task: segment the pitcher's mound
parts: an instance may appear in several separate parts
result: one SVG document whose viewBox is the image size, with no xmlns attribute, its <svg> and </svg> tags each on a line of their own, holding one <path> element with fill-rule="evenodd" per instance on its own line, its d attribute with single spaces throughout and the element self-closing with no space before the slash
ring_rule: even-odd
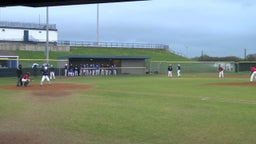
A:
<svg viewBox="0 0 256 144">
<path fill-rule="evenodd" d="M 225 83 L 209 83 L 204 85 L 222 86 L 256 86 L 256 82 L 227 82 Z"/>
</svg>

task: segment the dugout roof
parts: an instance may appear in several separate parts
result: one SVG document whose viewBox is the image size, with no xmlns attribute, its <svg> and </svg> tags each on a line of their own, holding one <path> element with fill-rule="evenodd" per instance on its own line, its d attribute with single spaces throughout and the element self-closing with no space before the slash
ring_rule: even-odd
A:
<svg viewBox="0 0 256 144">
<path fill-rule="evenodd" d="M 120 59 L 133 60 L 141 60 L 148 59 L 151 57 L 145 56 L 83 56 L 74 55 L 70 56 L 63 56 L 58 58 L 61 59 L 114 59 L 112 60 L 116 59 Z"/>
<path fill-rule="evenodd" d="M 119 2 L 124 2 L 141 1 L 146 1 L 144 0 L 1 0 L 0 5 L 0 7 L 11 6 L 23 6 L 38 7 L 53 6 L 68 5 L 85 4 L 91 4 L 102 3 Z"/>
</svg>

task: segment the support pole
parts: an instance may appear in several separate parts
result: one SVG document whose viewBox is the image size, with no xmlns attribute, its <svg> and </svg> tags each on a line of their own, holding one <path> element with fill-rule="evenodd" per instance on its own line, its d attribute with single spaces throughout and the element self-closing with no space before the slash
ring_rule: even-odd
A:
<svg viewBox="0 0 256 144">
<path fill-rule="evenodd" d="M 48 65 L 49 61 L 49 16 L 48 7 L 46 7 L 46 45 L 45 49 L 46 55 L 46 62 Z"/>
<path fill-rule="evenodd" d="M 244 51 L 244 60 L 247 60 L 247 53 L 245 48 Z"/>
<path fill-rule="evenodd" d="M 97 38 L 97 46 L 99 46 L 99 4 L 97 4 L 97 28 L 96 32 Z"/>
</svg>

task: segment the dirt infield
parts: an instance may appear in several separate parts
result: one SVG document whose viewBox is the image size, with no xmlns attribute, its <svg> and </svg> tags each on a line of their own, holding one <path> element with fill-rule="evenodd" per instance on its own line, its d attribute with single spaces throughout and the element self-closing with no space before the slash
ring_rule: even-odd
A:
<svg viewBox="0 0 256 144">
<path fill-rule="evenodd" d="M 41 86 L 38 84 L 34 84 L 26 86 L 28 87 L 21 86 L 23 87 L 18 87 L 14 85 L 0 86 L 0 89 L 10 90 L 21 91 L 29 91 L 37 95 L 38 96 L 42 96 L 52 94 L 54 97 L 54 95 L 58 95 L 63 93 L 67 93 L 68 91 L 79 90 L 87 90 L 92 88 L 92 86 L 83 84 L 79 84 L 63 83 L 53 83 L 55 84 L 50 84 L 52 85 L 45 84 Z"/>
<path fill-rule="evenodd" d="M 83 84 L 84 85 L 80 84 L 64 83 L 55 83 L 50 85 L 46 84 L 45 84 L 41 86 L 39 84 L 35 84 L 29 85 L 26 87 L 22 86 L 24 87 L 18 87 L 14 85 L 12 85 L 0 86 L 0 89 L 17 90 L 23 90 L 34 91 L 47 90 L 52 91 L 52 90 L 56 91 L 63 90 L 74 90 L 83 89 L 87 89 L 91 88 L 91 86 Z"/>
<path fill-rule="evenodd" d="M 51 102 L 55 100 L 59 100 L 59 97 L 69 96 L 73 96 L 73 91 L 82 90 L 87 90 L 92 88 L 92 86 L 83 84 L 60 83 L 53 83 L 52 85 L 48 85 L 46 84 L 42 86 L 38 85 L 40 84 L 35 84 L 29 85 L 26 87 L 18 87 L 14 85 L 12 85 L 0 86 L 0 90 L 8 90 L 19 91 L 28 92 L 30 97 L 31 98 L 35 98 L 36 102 Z M 0 130 L 0 144 L 40 144 L 47 143 L 38 135 L 32 134 L 34 133 L 20 132 L 1 132 Z"/>
<path fill-rule="evenodd" d="M 49 96 L 53 97 L 62 96 L 66 96 L 71 94 L 71 91 L 76 90 L 87 90 L 92 88 L 92 86 L 83 84 L 84 85 L 80 84 L 62 83 L 55 83 L 50 85 L 46 84 L 42 86 L 38 85 L 40 84 L 35 84 L 29 85 L 26 87 L 18 87 L 14 85 L 0 86 L 0 89 L 10 90 L 21 91 L 27 91 L 32 93 L 32 95 L 37 96 Z"/>
<path fill-rule="evenodd" d="M 33 134 L 27 134 L 19 133 L 15 132 L 17 133 L 10 133 L 12 134 L 8 133 L 9 134 L 5 133 L 0 133 L 0 144 L 43 144 L 44 142 L 38 138 L 38 137 Z"/>
<path fill-rule="evenodd" d="M 209 85 L 218 86 L 248 86 L 246 87 L 251 86 L 255 86 L 256 88 L 256 82 L 228 82 L 224 83 L 212 83 L 204 84 L 205 86 Z"/>
</svg>

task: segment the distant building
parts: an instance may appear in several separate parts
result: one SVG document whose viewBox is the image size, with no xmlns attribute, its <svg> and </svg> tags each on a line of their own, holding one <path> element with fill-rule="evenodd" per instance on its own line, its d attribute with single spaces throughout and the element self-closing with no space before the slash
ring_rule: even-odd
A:
<svg viewBox="0 0 256 144">
<path fill-rule="evenodd" d="M 0 41 L 13 42 L 46 42 L 46 24 L 27 23 L 17 22 L 12 22 L 0 21 Z M 49 24 L 48 26 L 49 38 L 49 42 L 57 42 L 58 40 L 58 32 L 55 24 Z"/>
</svg>

